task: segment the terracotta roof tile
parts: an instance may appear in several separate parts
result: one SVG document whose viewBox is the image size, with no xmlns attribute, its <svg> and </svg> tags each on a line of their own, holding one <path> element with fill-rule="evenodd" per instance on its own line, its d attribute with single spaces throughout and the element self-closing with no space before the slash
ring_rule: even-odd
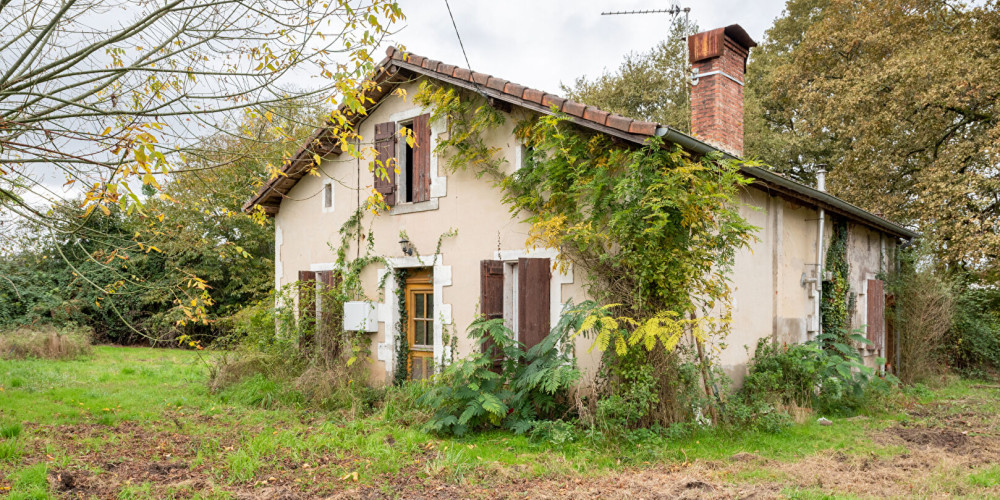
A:
<svg viewBox="0 0 1000 500">
<path fill-rule="evenodd" d="M 516 96 L 519 98 L 521 98 L 524 92 L 525 88 L 524 86 L 512 82 L 505 84 L 504 93 Z"/>
<path fill-rule="evenodd" d="M 426 60 L 426 57 L 416 55 L 412 54 L 407 54 L 406 62 L 410 62 L 412 64 L 419 66 L 423 66 L 423 64 Z"/>
<path fill-rule="evenodd" d="M 471 77 L 472 73 L 470 70 L 461 67 L 457 67 L 451 75 L 461 80 L 469 81 Z"/>
<path fill-rule="evenodd" d="M 567 114 L 578 117 L 582 118 L 586 107 L 584 104 L 571 100 L 567 100 L 562 107 L 562 111 Z"/>
<path fill-rule="evenodd" d="M 610 114 L 606 121 L 606 125 L 613 128 L 626 132 L 628 132 L 631 124 L 633 121 L 632 119 L 616 114 Z"/>
<path fill-rule="evenodd" d="M 522 98 L 526 100 L 540 104 L 542 103 L 542 99 L 544 95 L 542 91 L 530 88 L 525 88 Z"/>
<path fill-rule="evenodd" d="M 658 128 L 658 124 L 654 122 L 642 121 L 633 121 L 630 126 L 628 132 L 634 134 L 652 136 L 656 134 L 656 129 Z"/>
<path fill-rule="evenodd" d="M 586 120 L 594 122 L 599 124 L 604 125 L 610 113 L 604 111 L 592 106 L 587 106 L 584 111 L 583 118 Z"/>
<path fill-rule="evenodd" d="M 505 87 L 509 82 L 506 80 L 490 76 L 486 84 L 487 87 L 498 91 L 503 92 Z"/>
<path fill-rule="evenodd" d="M 552 94 L 545 94 L 542 99 L 542 105 L 550 108 L 554 106 L 558 109 L 561 109 L 562 105 L 567 101 L 566 99 Z"/>
<path fill-rule="evenodd" d="M 431 59 L 425 59 L 421 66 L 428 69 L 436 72 L 438 68 L 442 63 L 439 61 Z"/>
<path fill-rule="evenodd" d="M 445 74 L 451 76 L 454 71 L 457 67 L 453 65 L 443 63 L 438 66 L 436 70 L 437 72 Z"/>
<path fill-rule="evenodd" d="M 479 85 L 486 85 L 488 80 L 490 76 L 486 74 L 477 72 L 472 72 L 471 77 L 471 81 Z"/>
</svg>

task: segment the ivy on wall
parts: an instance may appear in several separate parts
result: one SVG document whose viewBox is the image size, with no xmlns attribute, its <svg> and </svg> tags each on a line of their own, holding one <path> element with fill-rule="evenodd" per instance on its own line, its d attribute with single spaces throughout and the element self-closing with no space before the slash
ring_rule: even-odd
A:
<svg viewBox="0 0 1000 500">
<path fill-rule="evenodd" d="M 393 380 L 394 385 L 399 386 L 407 381 L 409 377 L 409 347 L 407 335 L 408 315 L 408 311 L 406 305 L 406 280 L 409 273 L 406 268 L 398 268 L 393 271 L 393 275 L 396 285 L 396 300 L 399 320 L 396 326 L 395 365 Z"/>
<path fill-rule="evenodd" d="M 848 343 L 850 324 L 850 317 L 855 304 L 850 292 L 849 275 L 849 266 L 847 258 L 848 230 L 847 222 L 834 218 L 832 222 L 831 240 L 826 254 L 824 271 L 830 275 L 829 279 L 824 281 L 820 311 L 822 328 L 823 332 L 834 335 L 843 343 Z"/>
</svg>

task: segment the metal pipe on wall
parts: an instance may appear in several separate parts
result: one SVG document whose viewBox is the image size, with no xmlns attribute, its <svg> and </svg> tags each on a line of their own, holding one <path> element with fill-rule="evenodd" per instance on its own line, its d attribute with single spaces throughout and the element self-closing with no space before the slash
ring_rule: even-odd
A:
<svg viewBox="0 0 1000 500">
<path fill-rule="evenodd" d="M 818 236 L 816 245 L 817 259 L 816 282 L 816 291 L 814 301 L 814 316 L 816 323 L 815 331 L 817 336 L 822 334 L 821 307 L 824 272 L 824 251 L 825 210 L 821 206 L 818 210 Z M 826 171 L 822 166 L 816 171 L 817 181 L 817 190 L 825 193 L 825 177 Z"/>
</svg>

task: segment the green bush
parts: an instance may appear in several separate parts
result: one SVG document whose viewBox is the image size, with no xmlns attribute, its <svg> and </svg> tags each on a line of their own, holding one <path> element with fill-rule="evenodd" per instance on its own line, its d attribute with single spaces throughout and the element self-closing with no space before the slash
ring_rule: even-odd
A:
<svg viewBox="0 0 1000 500">
<path fill-rule="evenodd" d="M 504 326 L 502 319 L 479 318 L 469 327 L 469 334 L 476 342 L 478 347 L 471 356 L 446 367 L 444 371 L 420 399 L 421 403 L 436 411 L 424 428 L 435 433 L 460 435 L 496 427 L 506 428 L 523 435 L 541 422 L 561 417 L 567 410 L 567 393 L 581 376 L 565 346 L 571 345 L 571 334 L 582 322 L 583 314 L 566 314 L 542 341 L 525 352 L 522 345 L 514 339 L 512 332 Z M 494 355 L 502 359 L 499 370 L 494 372 Z"/>
<path fill-rule="evenodd" d="M 865 366 L 859 352 L 851 345 L 840 342 L 841 337 L 859 344 L 871 343 L 856 331 L 846 335 L 834 332 L 821 335 L 815 340 L 801 344 L 778 346 L 766 338 L 759 341 L 746 378 L 737 395 L 733 418 L 738 422 L 747 422 L 757 426 L 756 418 L 773 419 L 760 425 L 766 428 L 775 427 L 784 417 L 773 417 L 774 412 L 780 412 L 794 405 L 832 414 L 840 414 L 856 412 L 872 406 L 891 391 L 898 381 L 893 376 L 879 377 L 873 368 Z M 882 364 L 885 360 L 877 360 L 875 364 Z"/>
<path fill-rule="evenodd" d="M 967 376 L 984 378 L 991 372 L 1000 371 L 1000 290 L 992 286 L 964 285 L 955 298 L 953 321 L 946 341 L 948 358 L 951 365 Z"/>
</svg>

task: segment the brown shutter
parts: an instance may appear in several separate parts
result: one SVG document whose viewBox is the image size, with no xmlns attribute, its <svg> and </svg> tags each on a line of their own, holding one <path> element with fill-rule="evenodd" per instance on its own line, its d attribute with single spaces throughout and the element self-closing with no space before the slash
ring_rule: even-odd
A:
<svg viewBox="0 0 1000 500">
<path fill-rule="evenodd" d="M 521 258 L 518 262 L 518 326 L 519 340 L 523 343 L 526 350 L 541 342 L 548 335 L 550 328 L 550 292 L 551 270 L 549 259 Z"/>
<path fill-rule="evenodd" d="M 415 142 L 415 146 L 413 154 L 413 178 L 411 182 L 414 202 L 428 201 L 430 197 L 430 166 L 432 153 L 430 143 L 431 135 L 429 114 L 423 114 L 414 118 L 412 125 Z"/>
<path fill-rule="evenodd" d="M 481 263 L 481 292 L 480 303 L 481 313 L 488 319 L 503 318 L 504 312 L 503 294 L 504 290 L 504 266 L 502 261 L 484 260 Z M 500 373 L 503 353 L 496 350 L 491 339 L 487 339 L 482 345 L 483 352 L 491 356 L 494 360 L 493 371 Z"/>
<path fill-rule="evenodd" d="M 872 348 L 877 349 L 881 348 L 884 336 L 884 329 L 885 323 L 884 319 L 885 299 L 883 282 L 881 280 L 873 279 L 867 281 L 867 339 L 873 343 Z"/>
<path fill-rule="evenodd" d="M 374 189 L 381 194 L 389 206 L 393 206 L 396 201 L 396 156 L 397 152 L 396 133 L 396 124 L 392 122 L 375 124 L 375 147 L 377 154 L 377 162 L 374 166 Z M 388 179 L 383 178 L 380 171 L 379 163 L 383 164 Z"/>
<path fill-rule="evenodd" d="M 316 273 L 311 271 L 299 271 L 298 276 L 298 291 L 299 299 L 298 303 L 299 317 L 299 326 L 301 333 L 300 346 L 308 346 L 312 344 L 313 337 L 312 332 L 316 314 L 316 302 L 315 287 Z"/>
<path fill-rule="evenodd" d="M 320 284 L 322 296 L 319 302 L 321 311 L 320 322 L 317 328 L 321 351 L 331 360 L 340 355 L 341 339 L 334 337 L 338 331 L 338 325 L 342 320 L 342 305 L 333 301 L 340 279 L 340 275 L 331 271 L 322 271 L 316 273 L 317 280 Z"/>
</svg>

